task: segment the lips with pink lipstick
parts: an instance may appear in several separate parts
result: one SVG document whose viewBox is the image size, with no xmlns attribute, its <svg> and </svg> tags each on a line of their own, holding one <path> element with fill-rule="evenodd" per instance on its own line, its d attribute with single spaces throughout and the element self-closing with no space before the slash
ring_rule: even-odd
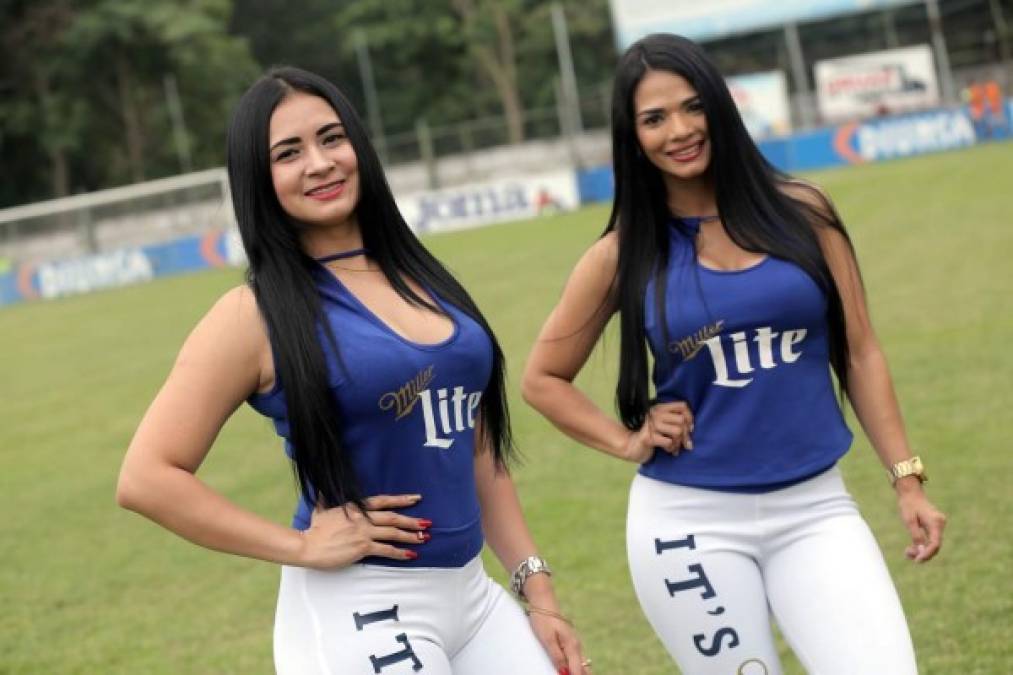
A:
<svg viewBox="0 0 1013 675">
<path fill-rule="evenodd" d="M 343 192 L 345 185 L 345 179 L 332 181 L 309 190 L 304 193 L 306 196 L 319 201 L 328 201 L 339 197 Z"/>
<path fill-rule="evenodd" d="M 702 140 L 695 143 L 665 152 L 665 155 L 674 161 L 682 163 L 690 162 L 696 160 L 702 153 L 705 141 Z"/>
</svg>

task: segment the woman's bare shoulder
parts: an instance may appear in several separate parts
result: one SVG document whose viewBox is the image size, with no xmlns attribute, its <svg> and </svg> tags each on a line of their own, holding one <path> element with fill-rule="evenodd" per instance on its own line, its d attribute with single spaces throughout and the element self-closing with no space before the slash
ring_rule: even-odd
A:
<svg viewBox="0 0 1013 675">
<path fill-rule="evenodd" d="M 221 295 L 200 321 L 192 333 L 188 342 L 211 343 L 204 346 L 215 349 L 228 345 L 230 349 L 239 349 L 246 353 L 269 350 L 266 326 L 253 291 L 248 285 L 243 284 L 230 289 Z"/>
<path fill-rule="evenodd" d="M 590 264 L 604 265 L 608 271 L 614 272 L 618 264 L 619 254 L 619 244 L 618 235 L 615 230 L 611 230 L 598 239 L 588 248 L 581 260 L 588 260 Z"/>
<path fill-rule="evenodd" d="M 831 219 L 837 218 L 837 212 L 827 191 L 817 183 L 793 177 L 783 181 L 779 185 L 782 192 L 792 199 L 807 206 L 824 218 Z"/>
</svg>

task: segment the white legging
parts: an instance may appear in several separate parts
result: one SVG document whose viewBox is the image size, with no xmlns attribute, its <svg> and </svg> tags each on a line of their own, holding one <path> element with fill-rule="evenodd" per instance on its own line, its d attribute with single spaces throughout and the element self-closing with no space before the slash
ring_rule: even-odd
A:
<svg viewBox="0 0 1013 675">
<path fill-rule="evenodd" d="M 642 608 L 666 648 L 686 675 L 779 675 L 782 671 L 772 634 L 770 613 L 807 672 L 819 675 L 911 675 L 917 672 L 912 644 L 901 605 L 876 542 L 834 467 L 818 476 L 780 490 L 758 494 L 732 493 L 674 485 L 638 475 L 631 486 L 627 528 L 627 547 L 633 583 Z"/>
<path fill-rule="evenodd" d="M 274 634 L 274 661 L 279 675 L 474 675 L 557 675 L 518 604 L 485 574 L 480 557 L 461 568 L 403 569 L 361 564 L 335 571 L 319 571 L 296 567 L 282 567 Z"/>
</svg>

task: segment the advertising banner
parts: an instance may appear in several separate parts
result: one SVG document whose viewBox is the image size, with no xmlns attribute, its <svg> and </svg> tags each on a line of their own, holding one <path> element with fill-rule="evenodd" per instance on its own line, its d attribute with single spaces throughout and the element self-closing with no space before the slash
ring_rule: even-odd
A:
<svg viewBox="0 0 1013 675">
<path fill-rule="evenodd" d="M 661 3 L 657 0 L 610 0 L 618 47 L 623 50 L 638 39 L 654 32 L 676 33 L 697 41 L 712 39 L 740 33 L 775 27 L 788 22 L 802 23 L 850 13 L 854 13 L 889 7 L 913 4 L 918 0 L 781 0 L 774 2 L 766 0 L 667 0 Z"/>
<path fill-rule="evenodd" d="M 125 248 L 88 256 L 18 265 L 13 271 L 0 277 L 0 305 L 27 300 L 57 298 L 149 281 L 155 278 L 215 267 L 238 266 L 246 263 L 238 233 L 213 230 L 202 236 L 185 238 L 147 246 Z"/>
<path fill-rule="evenodd" d="M 731 77 L 727 78 L 726 82 L 749 133 L 756 141 L 771 136 L 782 136 L 791 132 L 791 120 L 786 78 L 783 71 L 769 71 Z"/>
<path fill-rule="evenodd" d="M 511 220 L 523 219 L 557 211 L 577 209 L 580 202 L 575 174 L 570 168 L 555 172 L 510 178 L 432 191 L 425 191 L 396 196 L 398 205 L 408 224 L 416 233 L 428 233 L 461 229 Z"/>
<path fill-rule="evenodd" d="M 759 147 L 768 160 L 780 168 L 792 172 L 843 165 L 868 163 L 969 147 L 979 142 L 970 115 L 966 109 L 938 109 L 930 111 L 850 123 L 800 134 L 787 138 L 760 143 Z"/>
<path fill-rule="evenodd" d="M 147 246 L 127 247 L 98 254 L 57 260 L 22 263 L 0 274 L 0 306 L 28 300 L 57 298 L 148 281 L 155 278 L 216 267 L 240 266 L 246 263 L 238 232 L 213 230 L 202 236 L 185 238 Z M 576 209 L 580 204 L 576 173 L 569 168 L 557 171 L 460 186 L 443 190 L 426 191 L 394 196 L 411 229 L 419 233 L 448 231 L 528 218 L 559 211 Z"/>
<path fill-rule="evenodd" d="M 931 48 L 927 44 L 862 54 L 816 62 L 814 69 L 819 110 L 825 121 L 830 123 L 913 111 L 934 107 L 940 105 L 940 96 Z"/>
<path fill-rule="evenodd" d="M 1006 99 L 1007 116 L 1003 124 L 994 126 L 986 137 L 976 132 L 974 121 L 967 108 L 938 109 L 844 124 L 761 141 L 757 145 L 767 160 L 781 170 L 792 173 L 825 168 L 870 163 L 965 148 L 981 143 L 1010 142 L 1013 132 L 1009 120 L 1013 120 L 1013 99 Z M 602 166 L 581 171 L 578 175 L 582 200 L 585 204 L 613 199 L 612 167 Z"/>
</svg>

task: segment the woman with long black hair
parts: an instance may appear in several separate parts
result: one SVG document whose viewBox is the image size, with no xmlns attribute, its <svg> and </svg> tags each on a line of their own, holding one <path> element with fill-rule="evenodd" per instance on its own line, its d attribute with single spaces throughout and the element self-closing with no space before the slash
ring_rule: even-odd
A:
<svg viewBox="0 0 1013 675">
<path fill-rule="evenodd" d="M 822 190 L 781 173 L 767 163 L 748 135 L 721 75 L 698 46 L 679 36 L 656 34 L 636 42 L 620 60 L 614 85 L 612 123 L 615 199 L 606 231 L 577 264 L 531 353 L 523 381 L 525 399 L 567 434 L 589 446 L 641 466 L 631 486 L 627 526 L 628 558 L 638 600 L 667 650 L 686 673 L 781 673 L 768 612 L 810 673 L 915 673 L 914 653 L 903 612 L 877 545 L 844 487 L 836 464 L 853 440 L 834 393 L 831 368 L 894 483 L 901 515 L 913 539 L 906 555 L 917 562 L 931 559 L 939 549 L 945 519 L 924 496 L 921 464 L 909 448 L 886 362 L 870 324 L 855 255 L 840 219 Z M 611 316 L 620 314 L 620 367 L 616 394 L 619 422 L 601 410 L 572 384 Z M 653 384 L 648 374 L 649 351 L 653 360 Z"/>
<path fill-rule="evenodd" d="M 123 463 L 117 493 L 119 503 L 208 548 L 279 563 L 282 569 L 275 628 L 275 662 L 278 673 L 435 673 L 584 673 L 586 665 L 574 630 L 560 612 L 544 562 L 537 554 L 506 465 L 513 452 L 504 386 L 504 357 L 486 320 L 462 286 L 417 240 L 400 215 L 363 125 L 339 90 L 321 77 L 293 68 L 273 69 L 251 87 L 238 103 L 229 131 L 227 164 L 234 207 L 249 265 L 247 283 L 226 293 L 190 333 L 168 378 L 138 428 Z M 195 475 L 224 422 L 244 401 L 272 420 L 294 465 L 301 493 L 292 528 L 278 525 L 239 507 L 207 487 Z M 512 575 L 512 588 L 529 602 L 528 617 L 484 572 L 479 554 L 485 539 Z"/>
</svg>

